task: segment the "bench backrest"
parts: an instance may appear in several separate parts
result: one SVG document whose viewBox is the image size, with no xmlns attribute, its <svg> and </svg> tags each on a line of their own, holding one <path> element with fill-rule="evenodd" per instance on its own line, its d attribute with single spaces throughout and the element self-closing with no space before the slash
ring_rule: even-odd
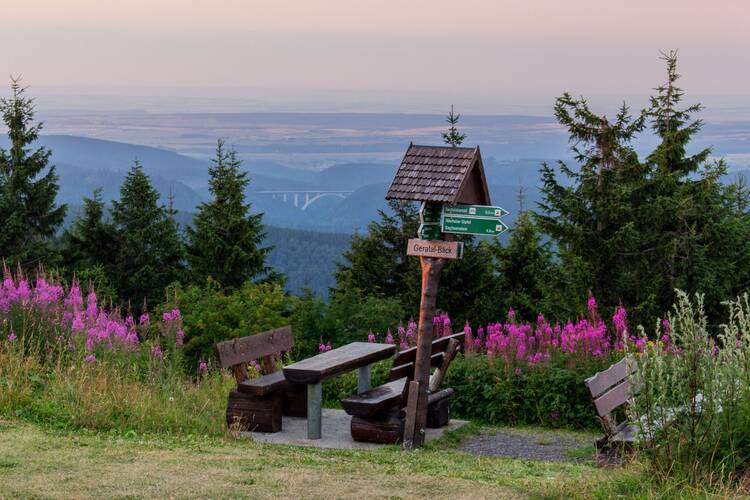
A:
<svg viewBox="0 0 750 500">
<path fill-rule="evenodd" d="M 636 394 L 640 388 L 634 381 L 632 377 L 638 370 L 637 361 L 632 355 L 628 355 L 619 362 L 587 379 L 585 383 L 591 394 L 597 412 L 607 433 L 613 435 L 618 427 L 611 413 L 626 403 Z"/>
<path fill-rule="evenodd" d="M 261 360 L 264 370 L 268 373 L 276 372 L 275 356 L 291 350 L 294 344 L 291 326 L 285 326 L 280 328 L 248 336 L 217 343 L 215 347 L 220 366 L 224 368 L 232 368 L 238 383 L 247 379 L 246 364 L 253 360 Z"/>
<path fill-rule="evenodd" d="M 417 348 L 413 347 L 399 352 L 395 356 L 390 374 L 391 381 L 406 377 L 410 380 L 414 380 L 414 374 Z M 456 334 L 442 337 L 435 339 L 432 343 L 431 367 L 441 367 L 451 340 L 454 339 L 458 342 L 459 351 L 463 346 L 466 333 L 462 332 Z"/>
</svg>

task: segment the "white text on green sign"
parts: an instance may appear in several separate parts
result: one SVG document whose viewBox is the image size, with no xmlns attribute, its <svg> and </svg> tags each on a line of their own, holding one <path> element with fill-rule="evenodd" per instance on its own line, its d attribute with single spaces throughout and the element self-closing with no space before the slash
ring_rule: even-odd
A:
<svg viewBox="0 0 750 500">
<path fill-rule="evenodd" d="M 508 229 L 508 226 L 498 219 L 451 216 L 444 215 L 441 230 L 446 233 L 466 234 L 479 235 L 497 235 L 502 233 Z"/>
<path fill-rule="evenodd" d="M 509 212 L 501 207 L 495 206 L 471 205 L 443 205 L 443 214 L 446 216 L 450 215 L 465 216 L 498 218 L 509 214 Z"/>
<path fill-rule="evenodd" d="M 439 223 L 435 223 L 431 224 L 430 223 L 426 223 L 420 225 L 418 233 L 421 239 L 430 240 L 435 240 L 440 239 L 441 231 Z"/>
<path fill-rule="evenodd" d="M 442 209 L 442 205 L 433 203 L 423 203 L 420 210 L 420 223 L 439 223 Z"/>
</svg>

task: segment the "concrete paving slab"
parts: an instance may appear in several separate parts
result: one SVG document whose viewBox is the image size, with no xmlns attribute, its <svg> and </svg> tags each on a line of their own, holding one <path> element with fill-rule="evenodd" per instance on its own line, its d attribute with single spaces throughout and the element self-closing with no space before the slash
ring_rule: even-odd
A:
<svg viewBox="0 0 750 500">
<path fill-rule="evenodd" d="M 322 439 L 314 440 L 307 439 L 307 422 L 305 418 L 289 417 L 283 417 L 281 432 L 273 433 L 245 432 L 241 434 L 258 442 L 277 444 L 286 444 L 324 448 L 341 449 L 372 449 L 384 446 L 378 444 L 358 442 L 353 440 L 350 433 L 350 424 L 351 418 L 344 410 L 336 409 L 323 409 L 322 420 Z M 441 438 L 447 431 L 451 431 L 466 425 L 467 421 L 452 419 L 447 426 L 439 429 L 427 429 L 426 441 L 429 442 Z"/>
</svg>

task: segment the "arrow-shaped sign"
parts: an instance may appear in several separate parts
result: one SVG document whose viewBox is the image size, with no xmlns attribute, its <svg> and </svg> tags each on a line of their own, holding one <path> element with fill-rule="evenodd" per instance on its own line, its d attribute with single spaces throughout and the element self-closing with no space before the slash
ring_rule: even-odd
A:
<svg viewBox="0 0 750 500">
<path fill-rule="evenodd" d="M 499 218 L 509 214 L 509 212 L 503 208 L 498 206 L 470 205 L 443 205 L 443 214 L 447 216 L 449 215 L 478 217 Z"/>
</svg>

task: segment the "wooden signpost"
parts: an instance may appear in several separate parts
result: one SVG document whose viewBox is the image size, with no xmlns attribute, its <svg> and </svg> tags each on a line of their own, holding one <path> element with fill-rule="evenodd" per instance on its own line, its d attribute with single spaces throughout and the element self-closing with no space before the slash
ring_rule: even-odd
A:
<svg viewBox="0 0 750 500">
<path fill-rule="evenodd" d="M 409 239 L 407 255 L 420 256 L 422 272 L 421 296 L 414 380 L 409 384 L 403 442 L 406 449 L 422 446 L 424 442 L 427 417 L 434 319 L 440 275 L 449 259 L 462 258 L 463 245 L 450 233 L 496 235 L 508 228 L 499 219 L 508 212 L 499 207 L 492 207 L 479 148 L 420 146 L 410 144 L 385 199 L 421 201 L 419 239 Z"/>
<path fill-rule="evenodd" d="M 454 259 L 461 258 L 463 254 L 463 243 L 461 242 L 436 240 L 408 239 L 407 255 L 411 256 L 432 257 L 446 259 Z"/>
</svg>

